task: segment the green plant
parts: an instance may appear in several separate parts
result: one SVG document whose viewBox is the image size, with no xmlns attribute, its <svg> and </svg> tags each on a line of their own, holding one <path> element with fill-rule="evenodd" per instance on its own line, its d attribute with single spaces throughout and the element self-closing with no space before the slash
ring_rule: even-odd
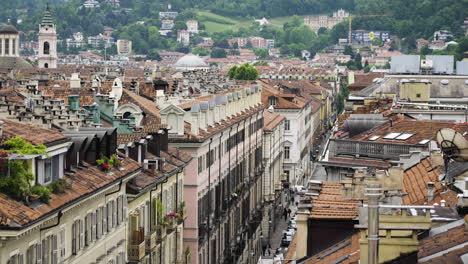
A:
<svg viewBox="0 0 468 264">
<path fill-rule="evenodd" d="M 118 155 L 117 154 L 113 154 L 109 159 L 109 164 L 113 167 L 119 168 L 122 164 L 122 163 Z"/>
<path fill-rule="evenodd" d="M 51 192 L 55 194 L 60 193 L 64 193 L 65 191 L 65 189 L 69 189 L 70 188 L 70 184 L 69 183 L 66 179 L 62 178 L 56 180 L 47 186 L 47 187 Z"/>
<path fill-rule="evenodd" d="M 31 192 L 31 193 L 40 197 L 41 202 L 48 204 L 51 198 L 50 191 L 48 188 L 40 185 L 36 185 L 32 187 Z"/>
<path fill-rule="evenodd" d="M 158 199 L 156 199 L 157 215 L 157 222 L 158 224 L 162 224 L 163 222 L 163 215 L 162 217 L 163 211 L 163 207 L 162 202 Z"/>
<path fill-rule="evenodd" d="M 3 149 L 0 149 L 0 173 L 2 177 L 0 177 L 0 192 L 4 193 L 12 198 L 20 200 L 28 201 L 28 197 L 32 194 L 32 183 L 34 180 L 34 175 L 29 170 L 28 162 L 26 160 L 10 159 L 11 155 L 14 153 L 19 156 L 32 154 L 47 155 L 44 145 L 35 146 L 27 142 L 20 137 L 15 137 L 10 139 L 3 144 Z M 41 200 L 48 201 L 51 197 L 44 194 Z"/>
</svg>

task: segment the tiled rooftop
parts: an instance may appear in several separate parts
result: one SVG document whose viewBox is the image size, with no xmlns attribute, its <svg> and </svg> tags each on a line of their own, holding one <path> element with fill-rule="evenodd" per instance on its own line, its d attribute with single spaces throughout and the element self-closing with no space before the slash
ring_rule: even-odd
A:
<svg viewBox="0 0 468 264">
<path fill-rule="evenodd" d="M 442 166 L 434 166 L 434 165 L 430 157 L 423 160 L 419 163 L 404 172 L 403 183 L 403 192 L 408 193 L 408 195 L 403 196 L 403 205 L 420 205 L 429 204 L 431 205 L 435 203 L 441 204 L 441 200 L 445 200 L 447 206 L 456 206 L 458 201 L 456 193 L 450 189 L 444 188 L 438 178 L 444 171 Z M 430 182 L 434 182 L 434 199 L 428 203 L 428 192 L 427 183 Z"/>
<path fill-rule="evenodd" d="M 437 256 L 428 261 L 422 262 L 418 263 L 463 263 L 458 256 L 468 253 L 468 246 L 462 247 L 456 250 L 452 248 L 458 246 L 468 242 L 468 234 L 466 226 L 466 223 L 457 227 L 450 229 L 445 232 L 421 240 L 419 245 L 418 260 L 441 252 L 441 256 Z"/>
<path fill-rule="evenodd" d="M 345 264 L 358 263 L 360 259 L 360 243 L 359 245 L 360 234 L 358 233 L 322 251 L 307 259 L 302 263 L 307 264 L 327 264 L 334 263 Z"/>
<path fill-rule="evenodd" d="M 277 127 L 285 118 L 285 117 L 277 113 L 273 112 L 271 112 L 267 110 L 268 111 L 264 111 L 263 118 L 264 116 L 264 130 L 266 131 L 270 131 Z"/>
<path fill-rule="evenodd" d="M 38 145 L 42 144 L 47 146 L 59 141 L 67 139 L 63 134 L 54 130 L 38 127 L 7 119 L 0 119 L 0 120 L 4 122 L 3 127 L 3 136 L 0 142 L 3 142 L 7 140 L 16 136 L 20 136 L 25 140 L 31 143 L 31 144 Z"/>
<path fill-rule="evenodd" d="M 322 182 L 322 188 L 318 197 L 312 197 L 312 207 L 311 211 L 310 218 L 317 219 L 352 219 L 356 218 L 359 214 L 358 209 L 359 202 L 354 200 L 344 198 L 342 194 L 342 187 L 340 183 L 336 182 Z"/>
<path fill-rule="evenodd" d="M 416 145 L 423 140 L 434 139 L 438 130 L 445 127 L 453 127 L 453 122 L 418 120 L 408 120 L 401 118 L 400 119 L 392 122 L 386 123 L 371 130 L 372 131 L 367 131 L 353 137 L 349 140 L 368 141 L 375 136 L 380 136 L 376 139 L 371 142 L 382 142 L 398 144 L 405 144 Z M 392 133 L 400 133 L 394 139 L 387 138 L 383 138 Z M 403 134 L 408 134 L 408 138 L 398 136 Z"/>
<path fill-rule="evenodd" d="M 51 194 L 50 204 L 40 204 L 39 206 L 32 208 L 20 201 L 15 200 L 3 194 L 0 194 L 0 204 L 3 204 L 0 208 L 0 225 L 15 226 L 23 226 L 34 221 L 51 212 L 58 209 L 63 208 L 80 198 L 86 197 L 94 192 L 135 172 L 141 168 L 140 164 L 127 157 L 121 156 L 123 158 L 122 165 L 123 170 L 112 169 L 112 173 L 105 173 L 95 166 L 87 164 L 83 164 L 88 168 L 84 169 L 74 169 L 77 171 L 72 175 L 65 177 L 71 185 L 71 189 L 66 189 L 65 193 L 55 194 Z"/>
</svg>

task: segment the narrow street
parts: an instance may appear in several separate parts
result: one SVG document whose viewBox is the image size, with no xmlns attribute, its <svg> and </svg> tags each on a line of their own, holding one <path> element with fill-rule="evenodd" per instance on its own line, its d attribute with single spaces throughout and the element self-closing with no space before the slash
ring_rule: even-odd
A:
<svg viewBox="0 0 468 264">
<path fill-rule="evenodd" d="M 291 202 L 288 208 L 292 209 L 291 210 L 291 215 L 285 220 L 282 214 L 277 220 L 277 224 L 272 235 L 269 240 L 271 248 L 266 250 L 262 256 L 259 263 L 264 264 L 269 264 L 273 263 L 273 258 L 277 249 L 279 249 L 279 252 L 284 253 L 288 250 L 285 248 L 281 247 L 281 242 L 283 234 L 283 231 L 287 230 L 290 217 L 294 216 L 297 209 L 295 205 Z M 295 195 L 295 201 L 299 200 L 299 195 Z"/>
</svg>

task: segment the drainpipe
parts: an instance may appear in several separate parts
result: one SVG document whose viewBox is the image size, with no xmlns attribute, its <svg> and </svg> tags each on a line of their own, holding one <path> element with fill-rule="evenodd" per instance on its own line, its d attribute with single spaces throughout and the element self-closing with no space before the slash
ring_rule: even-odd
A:
<svg viewBox="0 0 468 264">
<path fill-rule="evenodd" d="M 368 264 L 378 264 L 379 256 L 379 201 L 381 194 L 382 189 L 380 184 L 368 184 L 366 190 L 366 195 L 368 199 Z"/>
<path fill-rule="evenodd" d="M 229 219 L 230 217 L 230 214 L 231 206 L 229 205 L 231 200 L 231 188 L 230 190 L 231 184 L 231 161 L 231 157 L 230 150 L 228 150 L 228 167 L 229 171 L 227 176 L 227 180 L 228 198 L 228 207 L 227 214 Z M 228 136 L 228 139 L 226 143 L 226 150 L 227 148 L 227 144 L 229 141 L 231 135 L 232 127 L 231 125 Z M 228 221 L 228 227 L 229 235 L 232 236 L 231 232 L 230 234 L 231 228 L 231 226 L 230 219 Z M 229 257 L 231 257 L 231 250 L 229 250 L 228 253 L 229 253 Z M 229 237 L 228 238 L 230 241 Z"/>
<path fill-rule="evenodd" d="M 220 197 L 216 197 L 216 199 L 221 199 L 222 204 L 223 203 L 222 197 L 224 197 L 221 193 L 223 193 L 222 176 L 221 166 L 222 160 L 222 154 L 221 156 L 222 148 L 222 141 L 223 131 L 221 131 L 221 136 L 220 134 L 218 149 L 219 149 L 218 154 L 218 159 L 219 167 L 218 176 L 219 180 L 218 184 L 220 185 L 220 193 Z M 221 243 L 225 242 L 223 240 L 222 242 L 219 238 L 221 237 L 221 233 L 220 229 L 221 225 L 221 219 L 219 219 L 218 226 L 218 246 L 221 250 Z M 222 205 L 220 206 L 223 207 Z"/>
<path fill-rule="evenodd" d="M 210 262 L 210 224 L 211 204 L 211 165 L 212 159 L 211 154 L 211 150 L 212 138 L 210 138 L 209 146 L 208 151 L 208 158 L 209 162 L 208 171 L 208 200 L 208 210 L 207 229 L 208 242 L 207 245 L 207 259 L 209 264 Z"/>
</svg>

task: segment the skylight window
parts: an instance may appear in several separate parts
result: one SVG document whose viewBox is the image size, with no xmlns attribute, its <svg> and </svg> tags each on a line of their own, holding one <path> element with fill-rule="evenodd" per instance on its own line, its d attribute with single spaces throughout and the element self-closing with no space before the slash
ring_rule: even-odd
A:
<svg viewBox="0 0 468 264">
<path fill-rule="evenodd" d="M 423 145 L 429 142 L 430 140 L 429 139 L 425 139 L 419 142 L 418 143 L 418 144 Z"/>
<path fill-rule="evenodd" d="M 374 141 L 378 139 L 379 137 L 380 139 L 380 135 L 374 135 L 376 136 L 371 136 L 373 137 L 369 138 L 369 141 Z"/>
<path fill-rule="evenodd" d="M 390 133 L 385 136 L 384 135 L 384 139 L 394 139 L 399 136 L 400 136 L 401 133 L 397 133 L 393 132 L 394 133 Z"/>
<path fill-rule="evenodd" d="M 408 133 L 404 133 L 395 138 L 398 140 L 405 140 L 409 138 L 415 134 Z"/>
</svg>

